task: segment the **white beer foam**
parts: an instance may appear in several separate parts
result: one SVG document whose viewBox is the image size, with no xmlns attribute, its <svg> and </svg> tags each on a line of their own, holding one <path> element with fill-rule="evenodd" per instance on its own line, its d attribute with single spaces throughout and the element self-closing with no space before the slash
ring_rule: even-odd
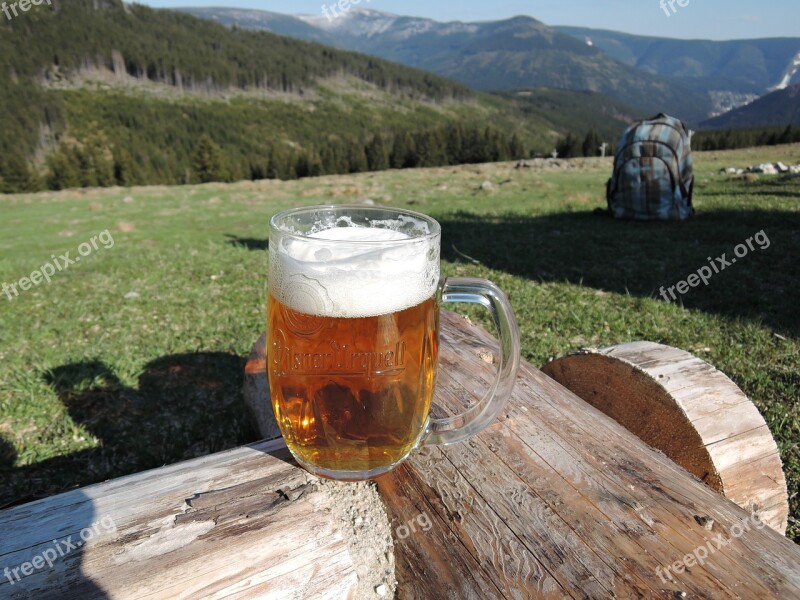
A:
<svg viewBox="0 0 800 600">
<path fill-rule="evenodd" d="M 271 293 L 284 304 L 296 311 L 311 315 L 340 318 L 353 318 L 374 316 L 396 312 L 418 305 L 432 297 L 436 291 L 439 279 L 439 239 L 418 238 L 403 244 L 392 243 L 412 238 L 404 233 L 384 228 L 350 226 L 332 228 L 314 233 L 301 240 L 290 236 L 282 238 L 279 248 L 270 248 L 270 271 Z"/>
</svg>

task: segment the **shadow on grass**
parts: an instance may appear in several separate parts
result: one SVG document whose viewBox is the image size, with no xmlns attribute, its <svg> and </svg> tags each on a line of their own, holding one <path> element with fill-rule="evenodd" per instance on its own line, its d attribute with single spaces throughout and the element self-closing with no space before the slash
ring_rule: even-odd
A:
<svg viewBox="0 0 800 600">
<path fill-rule="evenodd" d="M 268 239 L 249 238 L 245 238 L 229 234 L 226 233 L 227 243 L 233 246 L 255 251 L 260 251 L 267 250 L 269 246 L 269 242 Z"/>
<path fill-rule="evenodd" d="M 16 455 L 14 446 L 0 436 L 0 509 L 5 508 L 8 520 L 25 519 L 31 521 L 24 540 L 17 540 L 0 553 L 0 598 L 21 597 L 106 599 L 110 596 L 91 576 L 84 574 L 82 564 L 85 546 L 81 545 L 57 558 L 52 567 L 46 566 L 25 577 L 20 568 L 58 541 L 62 548 L 69 535 L 74 543 L 89 528 L 102 535 L 119 535 L 112 514 L 97 514 L 93 501 L 78 487 L 243 445 L 260 439 L 245 406 L 242 388 L 245 360 L 237 355 L 222 353 L 193 353 L 161 357 L 146 365 L 135 388 L 123 385 L 113 370 L 101 361 L 86 361 L 64 365 L 44 373 L 43 377 L 56 393 L 74 423 L 81 425 L 100 441 L 100 447 L 50 459 L 26 467 L 15 467 Z M 51 518 L 36 524 L 28 505 L 15 510 L 16 506 L 61 492 L 68 492 L 58 503 L 69 508 L 69 518 Z M 277 451 L 272 456 L 296 466 L 287 451 Z M 1 579 L 6 567 L 13 579 Z"/>
<path fill-rule="evenodd" d="M 648 223 L 624 222 L 586 212 L 531 216 L 512 214 L 495 217 L 465 211 L 439 217 L 443 230 L 442 258 L 454 262 L 473 262 L 517 276 L 545 282 L 566 282 L 634 296 L 660 298 L 659 288 L 673 286 L 724 253 L 730 258 L 734 256 L 734 248 L 764 230 L 770 245 L 764 250 L 754 241 L 754 250 L 710 279 L 707 286 L 701 284 L 681 296 L 676 290 L 676 295 L 685 307 L 722 315 L 760 321 L 778 330 L 797 335 L 800 331 L 797 302 L 800 291 L 800 267 L 796 259 L 800 251 L 800 213 L 787 211 L 717 210 L 703 212 L 688 222 Z"/>
<path fill-rule="evenodd" d="M 0 471 L 13 467 L 16 461 L 16 452 L 13 446 L 8 442 L 4 438 L 0 437 Z"/>
<path fill-rule="evenodd" d="M 228 353 L 196 353 L 166 356 L 147 363 L 136 388 L 126 387 L 106 364 L 100 361 L 87 361 L 65 365 L 44 373 L 45 380 L 53 388 L 73 421 L 81 425 L 100 442 L 99 447 L 45 460 L 29 466 L 13 468 L 13 450 L 0 451 L 0 477 L 5 483 L 0 490 L 0 508 L 31 501 L 73 488 L 215 452 L 259 440 L 258 434 L 251 424 L 243 398 L 242 383 L 245 359 Z"/>
</svg>

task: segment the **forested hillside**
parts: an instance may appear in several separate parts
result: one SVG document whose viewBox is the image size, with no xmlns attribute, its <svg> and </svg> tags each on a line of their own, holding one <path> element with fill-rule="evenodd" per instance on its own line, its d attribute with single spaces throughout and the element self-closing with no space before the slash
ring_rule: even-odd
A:
<svg viewBox="0 0 800 600">
<path fill-rule="evenodd" d="M 480 96 L 460 85 L 429 74 L 362 55 L 340 51 L 263 32 L 233 30 L 175 12 L 124 4 L 119 0 L 56 0 L 22 13 L 12 21 L 0 20 L 0 109 L 4 116 L 0 131 L 0 192 L 115 184 L 166 183 L 272 177 L 290 178 L 312 174 L 354 172 L 391 165 L 409 166 L 503 159 L 525 151 L 525 144 L 547 143 L 549 126 L 541 121 L 521 120 L 511 103 Z"/>
<path fill-rule="evenodd" d="M 612 98 L 593 92 L 583 92 L 546 88 L 533 88 L 509 93 L 505 95 L 517 102 L 526 117 L 534 119 L 544 119 L 552 123 L 558 131 L 576 133 L 594 131 L 601 141 L 616 142 L 623 130 L 633 121 L 650 116 L 641 110 L 632 107 Z"/>
<path fill-rule="evenodd" d="M 706 129 L 736 128 L 776 127 L 784 125 L 800 125 L 800 83 L 771 93 L 747 105 L 703 123 L 702 127 Z"/>
</svg>

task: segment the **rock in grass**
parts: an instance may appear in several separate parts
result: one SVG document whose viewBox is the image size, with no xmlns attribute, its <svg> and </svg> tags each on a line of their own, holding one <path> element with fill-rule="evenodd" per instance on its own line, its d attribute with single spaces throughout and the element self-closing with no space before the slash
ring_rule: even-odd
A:
<svg viewBox="0 0 800 600">
<path fill-rule="evenodd" d="M 772 175 L 779 173 L 774 164 L 768 163 L 764 164 L 757 165 L 751 166 L 748 170 L 749 172 L 754 173 Z"/>
</svg>

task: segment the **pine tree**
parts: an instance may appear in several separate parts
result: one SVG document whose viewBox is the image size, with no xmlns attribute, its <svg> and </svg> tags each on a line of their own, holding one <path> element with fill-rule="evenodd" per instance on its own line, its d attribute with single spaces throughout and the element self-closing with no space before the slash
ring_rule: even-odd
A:
<svg viewBox="0 0 800 600">
<path fill-rule="evenodd" d="M 363 145 L 352 142 L 348 144 L 348 150 L 347 154 L 348 158 L 348 173 L 360 173 L 368 170 L 368 163 L 366 153 Z"/>
<path fill-rule="evenodd" d="M 506 140 L 504 140 L 500 132 L 491 127 L 487 127 L 484 131 L 484 135 L 486 151 L 486 160 L 489 162 L 496 162 L 508 159 L 508 145 Z"/>
<path fill-rule="evenodd" d="M 556 149 L 560 158 L 572 158 L 581 155 L 582 149 L 580 141 L 578 137 L 571 133 L 568 133 L 566 137 L 561 139 L 557 144 Z"/>
<path fill-rule="evenodd" d="M 0 192 L 9 193 L 35 192 L 41 189 L 41 182 L 37 174 L 29 168 L 27 162 L 21 154 L 16 151 L 11 151 L 0 164 L 0 175 L 3 181 L 3 187 Z"/>
<path fill-rule="evenodd" d="M 94 165 L 98 187 L 109 187 L 115 185 L 116 181 L 114 170 L 114 165 L 113 156 L 109 156 L 108 150 L 104 151 L 98 148 L 94 148 L 91 154 L 91 159 Z"/>
<path fill-rule="evenodd" d="M 582 146 L 582 153 L 584 157 L 593 157 L 598 155 L 600 146 L 602 142 L 599 136 L 595 130 L 590 130 L 584 139 Z"/>
<path fill-rule="evenodd" d="M 486 140 L 482 133 L 478 128 L 473 127 L 466 130 L 464 146 L 465 150 L 462 163 L 474 164 L 488 162 L 488 152 L 486 144 Z"/>
<path fill-rule="evenodd" d="M 426 130 L 416 134 L 417 165 L 423 167 L 439 166 L 445 163 L 445 145 L 443 137 L 440 135 L 439 130 Z"/>
<path fill-rule="evenodd" d="M 459 123 L 449 124 L 446 130 L 446 152 L 449 165 L 454 165 L 465 163 L 464 136 L 464 127 Z"/>
<path fill-rule="evenodd" d="M 366 147 L 366 155 L 369 171 L 382 171 L 389 168 L 389 153 L 383 138 L 380 133 L 376 133 Z"/>
<path fill-rule="evenodd" d="M 77 165 L 80 183 L 80 187 L 96 187 L 98 184 L 97 174 L 94 162 L 89 152 L 83 148 L 74 147 L 71 152 L 73 158 L 73 162 Z"/>
<path fill-rule="evenodd" d="M 140 183 L 140 179 L 137 167 L 130 153 L 124 148 L 117 148 L 113 154 L 113 174 L 116 184 L 122 186 L 129 187 Z"/>
<path fill-rule="evenodd" d="M 61 190 L 80 187 L 81 183 L 79 171 L 73 160 L 72 154 L 61 148 L 58 151 L 49 157 L 48 161 L 49 172 L 47 178 L 47 187 L 52 190 Z"/>
<path fill-rule="evenodd" d="M 229 181 L 230 177 L 226 162 L 221 149 L 207 134 L 203 134 L 199 138 L 194 150 L 191 161 L 194 178 L 200 183 L 219 182 Z"/>
<path fill-rule="evenodd" d="M 405 132 L 397 134 L 395 137 L 390 158 L 390 166 L 397 169 L 416 167 L 417 163 L 416 147 L 414 140 L 410 133 Z"/>
<path fill-rule="evenodd" d="M 509 143 L 509 154 L 511 159 L 515 160 L 522 159 L 526 158 L 526 153 L 525 146 L 522 140 L 519 135 L 515 132 L 512 137 Z"/>
<path fill-rule="evenodd" d="M 322 169 L 322 164 L 320 156 L 314 149 L 299 153 L 295 169 L 298 178 L 313 177 L 321 175 Z"/>
</svg>

